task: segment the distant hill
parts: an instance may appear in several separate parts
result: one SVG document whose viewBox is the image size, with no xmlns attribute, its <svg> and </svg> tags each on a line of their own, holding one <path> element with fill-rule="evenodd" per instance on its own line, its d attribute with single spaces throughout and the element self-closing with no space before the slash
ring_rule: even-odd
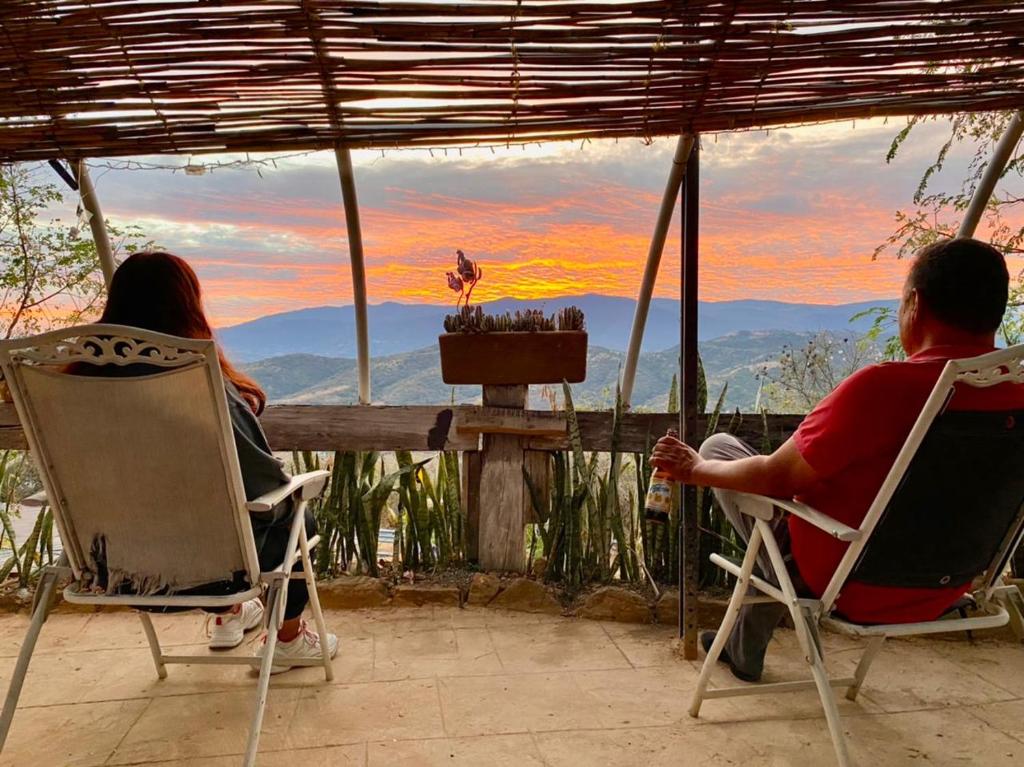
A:
<svg viewBox="0 0 1024 767">
<path fill-rule="evenodd" d="M 702 342 L 700 346 L 709 384 L 709 398 L 714 402 L 726 381 L 729 386 L 726 404 L 729 408 L 749 409 L 753 407 L 758 387 L 757 372 L 776 361 L 785 345 L 798 345 L 812 334 L 783 331 L 742 331 Z M 351 404 L 357 400 L 356 365 L 354 359 L 305 354 L 287 354 L 247 364 L 242 368 L 264 386 L 271 401 L 312 404 Z M 452 401 L 453 389 L 441 381 L 439 357 L 436 345 L 410 352 L 373 358 L 371 371 L 374 401 L 390 404 L 437 404 Z M 634 408 L 664 411 L 672 377 L 678 371 L 679 346 L 667 350 L 642 354 L 634 390 Z M 610 407 L 624 358 L 623 352 L 592 345 L 589 352 L 587 381 L 573 387 L 575 398 L 581 406 L 589 408 Z M 480 387 L 467 386 L 454 388 L 455 401 L 462 403 L 480 402 Z M 537 392 L 532 392 L 534 406 L 542 406 Z"/>
<path fill-rule="evenodd" d="M 349 306 L 312 308 L 268 316 L 217 331 L 218 339 L 230 357 L 242 363 L 295 354 L 340 358 L 356 357 L 353 307 Z M 786 303 L 770 301 L 743 300 L 723 302 L 705 302 L 700 305 L 699 338 L 705 342 L 739 332 L 769 330 L 804 333 L 826 330 L 838 332 L 865 332 L 871 324 L 869 319 L 850 324 L 851 316 L 873 306 L 896 306 L 892 300 L 830 306 Z M 444 315 L 453 311 L 451 306 L 385 303 L 369 307 L 371 352 L 376 358 L 407 353 L 433 346 L 441 329 Z M 585 311 L 591 346 L 622 352 L 627 345 L 636 302 L 631 299 L 592 295 L 538 301 L 500 300 L 484 306 L 489 311 L 503 311 L 521 308 L 540 308 L 551 314 L 566 305 L 578 305 Z M 652 302 L 644 343 L 645 352 L 668 351 L 680 343 L 679 301 L 658 298 Z"/>
</svg>

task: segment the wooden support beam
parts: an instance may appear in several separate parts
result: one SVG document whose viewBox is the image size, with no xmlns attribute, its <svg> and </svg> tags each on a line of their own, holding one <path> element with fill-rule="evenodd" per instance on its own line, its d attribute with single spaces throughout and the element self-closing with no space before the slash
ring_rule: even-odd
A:
<svg viewBox="0 0 1024 767">
<path fill-rule="evenodd" d="M 699 169 L 700 147 L 699 141 L 696 137 L 688 157 L 683 184 L 682 221 L 681 388 L 680 436 L 682 440 L 695 449 L 699 447 L 703 433 L 699 431 L 698 394 L 698 266 L 699 244 Z M 679 566 L 680 588 L 679 632 L 683 640 L 683 654 L 687 660 L 697 659 L 699 552 L 700 529 L 698 516 L 697 487 L 687 484 L 683 488 L 679 537 Z"/>
<path fill-rule="evenodd" d="M 620 393 L 625 407 L 630 408 L 635 379 L 644 333 L 670 222 L 677 200 L 683 174 L 694 140 L 692 135 L 683 133 L 678 139 L 668 178 L 649 247 L 644 273 L 642 278 L 621 380 Z"/>
<path fill-rule="evenodd" d="M 68 161 L 78 185 L 80 197 L 83 209 L 87 212 L 89 219 L 89 224 L 96 249 L 97 255 L 104 277 L 105 285 L 109 289 L 117 265 L 114 258 L 113 250 L 97 194 L 94 186 L 85 159 Z"/>
<path fill-rule="evenodd" d="M 997 185 L 1013 155 L 1015 149 L 1024 134 L 1024 111 L 1018 111 L 1012 117 L 1003 135 L 997 143 L 991 159 L 975 189 L 958 231 L 957 237 L 973 237 Z"/>
<path fill-rule="evenodd" d="M 349 147 L 339 145 L 335 152 L 343 200 L 351 266 L 353 293 L 353 305 L 356 333 L 359 401 L 361 405 L 369 405 L 371 401 L 370 354 L 368 322 L 367 294 L 364 251 L 354 173 Z"/>
<path fill-rule="evenodd" d="M 567 421 L 565 417 L 555 413 L 529 412 L 522 410 L 498 408 L 482 408 L 474 411 L 457 411 L 454 423 L 456 432 L 460 435 L 489 434 L 500 434 L 565 440 L 567 433 Z"/>
<path fill-rule="evenodd" d="M 474 419 L 483 408 L 472 406 L 384 406 L 270 405 L 260 418 L 272 446 L 281 451 L 302 450 L 330 451 L 337 450 L 398 450 L 429 451 L 433 450 L 476 451 L 480 447 L 478 435 L 460 433 L 452 426 L 462 419 Z M 624 452 L 645 452 L 669 427 L 678 425 L 678 416 L 664 413 L 630 413 L 623 417 L 618 448 Z M 779 445 L 793 433 L 803 417 L 799 415 L 767 415 L 744 414 L 733 434 L 757 447 L 762 447 L 766 432 L 772 445 Z M 612 416 L 610 412 L 582 412 L 577 413 L 584 450 L 608 451 L 611 445 Z M 0 402 L 0 449 L 27 449 L 27 445 L 13 404 Z M 525 437 L 523 446 L 528 450 L 552 451 L 568 448 L 567 437 Z M 550 411 L 522 411 L 525 419 L 551 418 Z M 706 429 L 706 417 L 698 416 L 697 432 L 702 435 Z M 720 423 L 724 426 L 728 419 L 724 417 Z"/>
<path fill-rule="evenodd" d="M 442 407 L 335 406 L 304 406 L 281 405 L 268 407 L 261 419 L 271 445 L 278 450 L 412 450 L 447 450 L 462 451 L 479 449 L 479 439 L 474 435 L 460 435 L 453 430 L 454 409 Z"/>
</svg>

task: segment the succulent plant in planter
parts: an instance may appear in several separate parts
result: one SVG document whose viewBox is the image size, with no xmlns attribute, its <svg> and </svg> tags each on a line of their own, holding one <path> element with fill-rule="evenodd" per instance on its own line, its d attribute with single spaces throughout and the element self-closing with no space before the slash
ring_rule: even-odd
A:
<svg viewBox="0 0 1024 767">
<path fill-rule="evenodd" d="M 470 295 L 483 274 L 480 267 L 460 250 L 457 254 L 457 271 L 447 273 L 449 287 L 460 294 L 456 313 L 446 317 L 444 323 L 445 334 L 439 337 L 443 380 L 449 384 L 508 385 L 582 382 L 586 375 L 587 337 L 583 312 L 578 307 L 565 307 L 556 314 L 548 315 L 539 310 L 523 310 L 501 314 L 486 314 L 480 306 L 470 306 Z"/>
</svg>

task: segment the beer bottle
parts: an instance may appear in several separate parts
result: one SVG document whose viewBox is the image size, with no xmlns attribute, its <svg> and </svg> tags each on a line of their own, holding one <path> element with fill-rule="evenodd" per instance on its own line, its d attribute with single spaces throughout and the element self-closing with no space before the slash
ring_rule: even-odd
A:
<svg viewBox="0 0 1024 767">
<path fill-rule="evenodd" d="M 656 524 L 664 524 L 669 521 L 670 513 L 672 507 L 673 483 L 668 473 L 661 469 L 656 469 L 651 478 L 646 496 L 645 509 L 645 517 L 647 521 Z M 666 435 L 678 439 L 678 431 L 674 429 L 669 429 Z"/>
</svg>

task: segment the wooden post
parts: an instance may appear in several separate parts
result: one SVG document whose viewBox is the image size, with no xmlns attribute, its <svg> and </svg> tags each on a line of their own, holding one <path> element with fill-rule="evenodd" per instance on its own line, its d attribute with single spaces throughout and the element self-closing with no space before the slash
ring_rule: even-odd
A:
<svg viewBox="0 0 1024 767">
<path fill-rule="evenodd" d="M 974 237 L 977 227 L 994 192 L 995 187 L 1013 156 L 1013 152 L 1024 133 L 1024 111 L 1018 111 L 1012 118 L 1005 132 L 997 144 L 988 165 L 973 194 L 957 234 L 958 237 Z"/>
<path fill-rule="evenodd" d="M 367 296 L 364 254 L 357 196 L 350 152 L 347 146 L 339 145 L 335 150 L 336 159 L 343 198 L 353 282 L 353 306 L 355 318 L 357 347 L 358 389 L 359 404 L 368 406 L 371 402 L 370 356 L 369 350 Z"/>
<path fill-rule="evenodd" d="M 681 358 L 682 404 L 680 415 L 680 434 L 683 441 L 696 449 L 700 440 L 697 427 L 698 413 L 698 337 L 697 333 L 698 313 L 699 169 L 699 139 L 695 136 L 693 146 L 689 155 L 683 183 L 682 212 Z M 696 487 L 688 485 L 683 488 L 678 550 L 680 585 L 679 631 L 683 641 L 684 658 L 693 660 L 697 658 L 699 551 L 699 513 Z"/>
<path fill-rule="evenodd" d="M 90 227 L 106 286 L 108 290 L 117 265 L 114 259 L 112 246 L 109 237 L 97 194 L 94 186 L 85 159 L 75 161 L 68 161 L 78 185 L 80 197 L 83 209 L 88 213 Z"/>
<path fill-rule="evenodd" d="M 483 434 L 483 451 L 480 456 L 478 561 L 483 570 L 522 571 L 525 566 L 525 551 L 524 534 L 527 500 L 523 468 L 525 459 L 523 437 L 514 435 L 502 434 Z M 528 386 L 483 386 L 483 403 L 485 407 L 526 409 Z"/>
<path fill-rule="evenodd" d="M 620 387 L 622 400 L 626 409 L 630 407 L 638 362 L 644 333 L 669 226 L 680 188 L 684 170 L 694 140 L 691 134 L 682 134 L 678 139 L 669 174 L 648 252 L 646 264 L 638 296 Z"/>
</svg>

